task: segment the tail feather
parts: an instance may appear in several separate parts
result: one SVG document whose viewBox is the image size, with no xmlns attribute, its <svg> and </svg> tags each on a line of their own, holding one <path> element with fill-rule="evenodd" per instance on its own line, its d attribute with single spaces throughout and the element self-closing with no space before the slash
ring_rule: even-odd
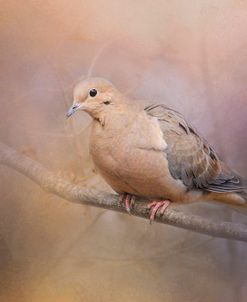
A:
<svg viewBox="0 0 247 302">
<path fill-rule="evenodd" d="M 243 191 L 238 194 L 242 195 L 240 196 L 245 199 L 247 205 L 247 191 Z"/>
<path fill-rule="evenodd" d="M 242 191 L 240 192 L 223 193 L 217 192 L 212 192 L 210 195 L 213 200 L 227 204 L 233 209 L 241 213 L 242 214 L 247 215 L 247 193 L 246 191 Z"/>
<path fill-rule="evenodd" d="M 216 192 L 218 193 L 212 193 L 213 197 L 215 200 L 223 202 L 227 204 L 238 205 L 236 206 L 246 207 L 247 205 L 247 200 L 243 193 L 239 192 L 222 193 Z"/>
<path fill-rule="evenodd" d="M 233 172 L 228 170 L 224 169 L 213 182 L 209 185 L 208 190 L 208 191 L 215 192 L 223 193 L 232 192 L 237 192 L 241 194 L 244 191 L 246 195 L 247 186 L 247 182 L 244 178 Z"/>
<path fill-rule="evenodd" d="M 241 192 L 238 194 L 242 197 L 240 198 L 243 198 L 244 202 L 242 205 L 231 205 L 231 209 L 232 208 L 236 211 L 242 214 L 247 215 L 247 192 L 245 191 Z"/>
</svg>

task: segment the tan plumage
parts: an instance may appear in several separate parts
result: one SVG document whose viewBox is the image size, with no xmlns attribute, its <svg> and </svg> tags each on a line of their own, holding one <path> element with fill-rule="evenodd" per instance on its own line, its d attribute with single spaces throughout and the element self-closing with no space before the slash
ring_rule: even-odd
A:
<svg viewBox="0 0 247 302">
<path fill-rule="evenodd" d="M 219 159 L 216 153 L 208 144 L 185 120 L 179 113 L 162 105 L 154 105 L 143 108 L 135 102 L 128 99 L 123 95 L 108 81 L 98 78 L 92 78 L 79 83 L 74 89 L 74 103 L 67 115 L 69 116 L 77 110 L 83 110 L 90 114 L 93 120 L 90 144 L 90 150 L 95 164 L 101 174 L 114 190 L 119 193 L 127 193 L 152 199 L 168 199 L 174 202 L 192 202 L 200 200 L 217 200 L 239 205 L 246 205 L 246 196 L 244 192 L 246 188 L 243 179 L 229 169 Z"/>
</svg>

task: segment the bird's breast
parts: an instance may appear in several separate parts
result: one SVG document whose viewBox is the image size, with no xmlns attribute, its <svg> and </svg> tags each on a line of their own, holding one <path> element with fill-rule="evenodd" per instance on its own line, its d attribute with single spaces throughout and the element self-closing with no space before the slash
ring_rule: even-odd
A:
<svg viewBox="0 0 247 302">
<path fill-rule="evenodd" d="M 116 192 L 126 192 L 145 197 L 156 197 L 171 198 L 175 199 L 174 195 L 180 195 L 185 189 L 181 182 L 173 179 L 169 172 L 167 160 L 164 151 L 166 144 L 157 142 L 154 146 L 148 144 L 148 140 L 139 133 L 139 137 L 135 135 L 136 139 L 133 138 L 130 131 L 130 136 L 120 133 L 117 135 L 102 134 L 93 133 L 91 138 L 90 147 L 90 152 L 97 168 L 103 177 Z"/>
</svg>

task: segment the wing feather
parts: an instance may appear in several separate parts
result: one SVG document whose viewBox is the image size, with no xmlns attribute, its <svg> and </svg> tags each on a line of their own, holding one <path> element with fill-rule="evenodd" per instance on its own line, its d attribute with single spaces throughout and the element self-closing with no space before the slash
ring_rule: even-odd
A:
<svg viewBox="0 0 247 302">
<path fill-rule="evenodd" d="M 180 179 L 189 188 L 196 188 L 216 192 L 239 192 L 246 189 L 246 184 L 241 177 L 227 168 L 220 160 L 216 153 L 203 138 L 199 135 L 195 129 L 188 124 L 181 114 L 163 105 L 152 105 L 145 108 L 147 114 L 158 119 L 164 138 L 167 144 L 166 154 L 171 175 L 176 179 Z"/>
</svg>

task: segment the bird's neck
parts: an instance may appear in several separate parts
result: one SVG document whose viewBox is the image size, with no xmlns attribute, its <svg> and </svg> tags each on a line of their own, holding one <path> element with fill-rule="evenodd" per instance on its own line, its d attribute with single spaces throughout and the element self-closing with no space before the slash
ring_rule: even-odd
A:
<svg viewBox="0 0 247 302">
<path fill-rule="evenodd" d="M 138 114 L 142 111 L 143 111 L 142 107 L 139 105 L 134 104 L 130 104 L 126 101 L 120 105 L 114 107 L 114 111 L 110 112 L 98 112 L 98 116 L 94 116 L 93 123 L 94 126 L 98 131 L 103 132 L 109 132 L 113 131 L 116 133 L 121 130 L 124 129 L 133 122 Z"/>
<path fill-rule="evenodd" d="M 103 114 L 93 119 L 93 131 L 96 131 L 97 133 L 102 135 L 113 132 L 116 134 L 127 127 L 128 125 L 132 123 L 138 113 L 134 112 L 116 111 L 115 111 L 113 115 L 105 115 Z"/>
</svg>

